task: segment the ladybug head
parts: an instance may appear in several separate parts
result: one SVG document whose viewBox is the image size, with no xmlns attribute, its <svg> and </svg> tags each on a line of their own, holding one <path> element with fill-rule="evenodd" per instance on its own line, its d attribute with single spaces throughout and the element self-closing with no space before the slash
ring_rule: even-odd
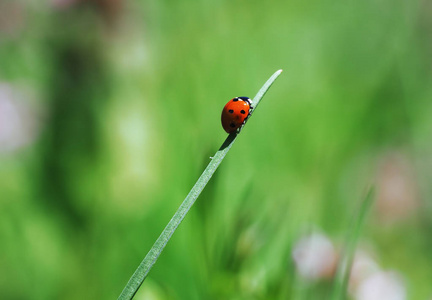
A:
<svg viewBox="0 0 432 300">
<path fill-rule="evenodd" d="M 252 102 L 250 98 L 248 97 L 244 97 L 244 96 L 242 97 L 238 97 L 235 99 L 239 99 L 246 102 L 250 105 L 252 105 Z"/>
</svg>

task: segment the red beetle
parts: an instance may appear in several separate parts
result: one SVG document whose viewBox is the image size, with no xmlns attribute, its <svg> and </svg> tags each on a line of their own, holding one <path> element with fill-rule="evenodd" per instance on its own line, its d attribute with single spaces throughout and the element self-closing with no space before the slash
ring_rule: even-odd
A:
<svg viewBox="0 0 432 300">
<path fill-rule="evenodd" d="M 236 97 L 229 101 L 225 106 L 222 111 L 221 120 L 223 129 L 228 133 L 238 132 L 241 127 L 246 121 L 250 115 L 252 108 L 252 102 L 250 98 L 246 97 Z"/>
</svg>

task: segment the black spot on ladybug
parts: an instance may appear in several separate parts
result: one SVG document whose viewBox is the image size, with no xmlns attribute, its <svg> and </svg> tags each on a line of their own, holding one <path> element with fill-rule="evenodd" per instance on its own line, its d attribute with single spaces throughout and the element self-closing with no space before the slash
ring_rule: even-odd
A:
<svg viewBox="0 0 432 300">
<path fill-rule="evenodd" d="M 240 112 L 241 114 L 245 114 L 246 113 L 245 110 L 241 110 Z"/>
<path fill-rule="evenodd" d="M 229 113 L 233 113 L 234 112 L 231 108 L 229 111 Z"/>
<path fill-rule="evenodd" d="M 230 127 L 234 128 L 236 125 L 234 123 L 230 123 Z"/>
<path fill-rule="evenodd" d="M 236 102 L 240 99 L 236 98 L 235 98 L 231 101 Z"/>
</svg>

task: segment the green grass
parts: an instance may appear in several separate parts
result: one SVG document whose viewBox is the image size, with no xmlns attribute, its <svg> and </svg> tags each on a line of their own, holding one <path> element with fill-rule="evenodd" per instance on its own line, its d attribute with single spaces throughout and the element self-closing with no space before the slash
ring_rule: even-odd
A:
<svg viewBox="0 0 432 300">
<path fill-rule="evenodd" d="M 145 279 L 162 252 L 169 240 L 201 193 L 228 152 L 238 137 L 238 133 L 233 133 L 229 135 L 220 148 L 212 158 L 210 162 L 197 181 L 161 234 L 130 279 L 120 295 L 118 299 L 121 300 L 132 299 Z M 272 75 L 259 91 L 252 101 L 253 105 L 250 117 L 251 117 L 261 101 L 263 97 L 273 83 L 281 73 L 283 70 L 279 70 Z"/>
<path fill-rule="evenodd" d="M 352 220 L 352 223 L 347 235 L 345 242 L 345 248 L 339 261 L 333 285 L 333 290 L 330 299 L 333 300 L 343 300 L 347 299 L 347 289 L 352 265 L 356 249 L 357 243 L 361 235 L 366 218 L 372 206 L 374 197 L 373 189 L 371 187 L 364 198 L 360 203 L 358 210 Z"/>
</svg>

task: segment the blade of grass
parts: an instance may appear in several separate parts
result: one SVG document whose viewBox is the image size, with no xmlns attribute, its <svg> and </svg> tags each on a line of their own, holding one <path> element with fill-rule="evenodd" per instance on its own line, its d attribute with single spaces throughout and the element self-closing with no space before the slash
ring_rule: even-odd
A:
<svg viewBox="0 0 432 300">
<path fill-rule="evenodd" d="M 163 231 L 128 282 L 118 298 L 120 300 L 132 299 L 145 279 L 171 237 L 186 215 L 210 179 L 237 138 L 237 134 L 234 133 L 229 135 L 220 148 L 216 153 L 191 190 Z M 267 81 L 259 91 L 252 101 L 253 105 L 253 109 L 251 111 L 251 116 L 267 91 L 280 74 L 281 74 L 282 70 L 277 70 Z"/>
<path fill-rule="evenodd" d="M 373 189 L 370 187 L 365 197 L 360 206 L 357 217 L 353 221 L 352 226 L 348 233 L 348 235 L 346 239 L 345 250 L 337 268 L 332 294 L 330 300 L 342 300 L 346 299 L 347 291 L 347 287 L 355 252 L 357 243 L 366 217 L 372 205 L 373 201 Z"/>
</svg>

